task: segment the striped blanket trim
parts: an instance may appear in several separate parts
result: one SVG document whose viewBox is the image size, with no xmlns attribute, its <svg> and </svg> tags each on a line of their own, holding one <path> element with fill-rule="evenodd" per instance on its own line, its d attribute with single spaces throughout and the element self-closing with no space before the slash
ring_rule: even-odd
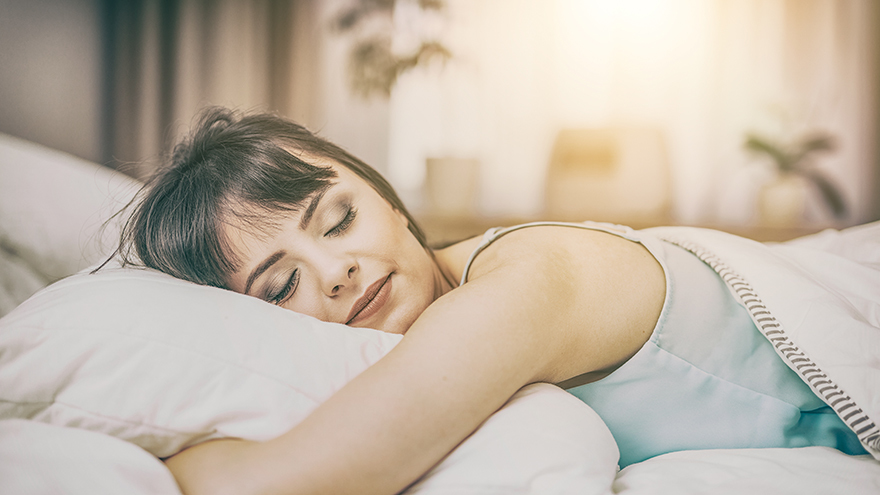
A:
<svg viewBox="0 0 880 495">
<path fill-rule="evenodd" d="M 789 339 L 782 324 L 768 310 L 764 303 L 750 284 L 711 252 L 694 243 L 665 236 L 660 236 L 664 240 L 679 246 L 691 252 L 715 270 L 738 296 L 748 310 L 759 329 L 775 347 L 777 351 L 804 380 L 838 415 L 850 428 L 864 445 L 880 451 L 880 429 L 855 402 L 852 398 L 821 370 L 817 364 Z"/>
</svg>

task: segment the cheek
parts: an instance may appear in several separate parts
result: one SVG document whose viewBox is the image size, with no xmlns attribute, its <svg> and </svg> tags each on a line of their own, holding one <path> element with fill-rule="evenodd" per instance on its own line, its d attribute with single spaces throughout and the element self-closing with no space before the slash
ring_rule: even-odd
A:
<svg viewBox="0 0 880 495">
<path fill-rule="evenodd" d="M 400 259 L 412 260 L 417 250 L 424 250 L 415 237 L 409 230 L 405 217 L 400 216 L 395 211 L 391 215 L 387 215 L 382 218 L 382 222 L 377 225 L 366 234 L 371 238 L 371 243 L 383 252 Z"/>
<path fill-rule="evenodd" d="M 403 240 L 402 238 L 399 245 L 402 249 L 405 245 L 406 258 L 412 263 L 419 278 L 420 285 L 423 285 L 426 289 L 430 289 L 430 293 L 433 294 L 435 265 L 433 259 L 427 250 L 415 239 L 414 235 L 407 230 Z"/>
<path fill-rule="evenodd" d="M 297 292 L 295 296 L 287 300 L 281 307 L 302 314 L 316 318 L 323 321 L 330 321 L 326 308 L 322 306 L 318 290 L 314 287 L 310 286 L 306 283 L 297 288 Z"/>
</svg>

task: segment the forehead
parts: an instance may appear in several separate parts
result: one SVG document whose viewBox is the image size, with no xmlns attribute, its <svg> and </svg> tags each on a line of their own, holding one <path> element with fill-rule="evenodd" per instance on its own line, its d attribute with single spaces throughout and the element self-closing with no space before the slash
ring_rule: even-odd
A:
<svg viewBox="0 0 880 495">
<path fill-rule="evenodd" d="M 310 162 L 315 166 L 331 168 L 337 176 L 329 179 L 327 187 L 320 188 L 295 205 L 285 208 L 231 200 L 220 224 L 220 235 L 225 238 L 229 253 L 234 265 L 239 268 L 242 263 L 247 264 L 247 259 L 254 248 L 275 238 L 283 231 L 298 225 L 310 206 L 319 206 L 326 202 L 325 197 L 333 196 L 334 192 L 345 191 L 364 192 L 382 197 L 361 177 L 346 167 L 330 159 L 315 159 Z M 313 203 L 316 198 L 321 201 Z"/>
</svg>

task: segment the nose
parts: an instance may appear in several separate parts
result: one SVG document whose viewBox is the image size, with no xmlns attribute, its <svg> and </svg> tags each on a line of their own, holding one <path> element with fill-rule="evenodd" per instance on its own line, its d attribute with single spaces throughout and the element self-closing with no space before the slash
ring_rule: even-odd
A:
<svg viewBox="0 0 880 495">
<path fill-rule="evenodd" d="M 353 259 L 328 259 L 324 268 L 320 269 L 324 274 L 322 283 L 325 294 L 332 297 L 337 295 L 352 285 L 358 270 L 358 265 Z"/>
</svg>

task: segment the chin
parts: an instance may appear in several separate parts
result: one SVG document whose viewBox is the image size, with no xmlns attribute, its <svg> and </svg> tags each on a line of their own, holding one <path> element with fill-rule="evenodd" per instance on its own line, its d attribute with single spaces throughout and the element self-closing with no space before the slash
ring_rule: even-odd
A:
<svg viewBox="0 0 880 495">
<path fill-rule="evenodd" d="M 420 303 L 416 298 L 410 297 L 406 302 L 405 307 L 396 306 L 384 321 L 376 322 L 374 327 L 370 327 L 387 333 L 405 335 L 410 328 L 431 303 L 430 299 L 422 299 Z M 368 327 L 370 323 L 366 323 Z"/>
<path fill-rule="evenodd" d="M 394 334 L 405 335 L 416 319 L 415 317 L 409 317 L 409 315 L 398 315 L 398 317 L 385 322 L 379 329 L 384 332 Z"/>
<path fill-rule="evenodd" d="M 410 326 L 409 324 L 403 324 L 399 322 L 395 322 L 388 324 L 384 325 L 378 329 L 386 333 L 405 335 Z"/>
</svg>

